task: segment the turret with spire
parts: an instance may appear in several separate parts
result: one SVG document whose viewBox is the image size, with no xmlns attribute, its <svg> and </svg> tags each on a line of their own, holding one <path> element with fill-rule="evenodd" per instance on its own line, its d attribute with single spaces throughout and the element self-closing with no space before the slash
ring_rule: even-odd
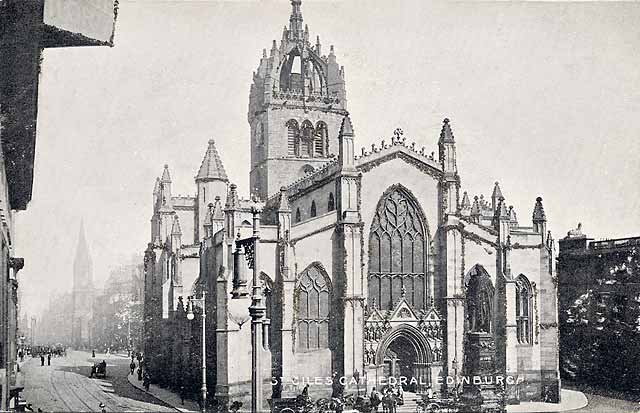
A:
<svg viewBox="0 0 640 413">
<path fill-rule="evenodd" d="M 200 241 L 206 237 L 206 232 L 204 227 L 205 221 L 209 212 L 209 204 L 212 204 L 215 198 L 225 195 L 227 191 L 228 178 L 223 164 L 213 139 L 208 142 L 207 149 L 195 180 L 197 187 L 196 211 L 197 217 L 197 227 L 196 232 L 197 240 Z"/>
<path fill-rule="evenodd" d="M 444 185 L 447 193 L 446 214 L 454 214 L 458 213 L 458 201 L 460 182 L 457 169 L 455 140 L 450 125 L 450 120 L 445 117 L 438 142 L 439 150 L 439 160 L 444 172 Z"/>
<path fill-rule="evenodd" d="M 498 182 L 496 181 L 494 185 L 494 186 L 491 199 L 492 205 L 491 204 L 492 210 L 495 213 L 500 198 L 503 197 L 500 187 Z"/>
<path fill-rule="evenodd" d="M 543 244 L 546 236 L 546 215 L 542 203 L 542 198 L 537 196 L 532 216 L 533 228 L 535 232 L 542 235 Z"/>
<path fill-rule="evenodd" d="M 153 242 L 161 243 L 167 241 L 167 239 L 171 234 L 171 229 L 175 212 L 173 206 L 173 202 L 171 190 L 171 185 L 172 183 L 168 165 L 165 164 L 160 182 L 159 195 L 158 193 L 159 201 L 158 206 L 154 212 L 154 219 L 156 220 L 157 232 L 154 236 Z"/>
</svg>

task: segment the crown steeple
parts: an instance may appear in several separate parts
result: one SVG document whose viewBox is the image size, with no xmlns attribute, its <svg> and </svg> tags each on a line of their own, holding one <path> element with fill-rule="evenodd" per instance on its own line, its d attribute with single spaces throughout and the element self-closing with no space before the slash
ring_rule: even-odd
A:
<svg viewBox="0 0 640 413">
<path fill-rule="evenodd" d="M 344 70 L 338 63 L 333 46 L 325 56 L 319 38 L 305 23 L 301 12 L 302 0 L 290 0 L 291 8 L 288 25 L 283 26 L 280 42 L 272 41 L 270 53 L 266 50 L 261 53 L 258 68 L 254 71 L 249 100 L 248 120 L 251 130 L 251 154 L 250 192 L 263 200 L 275 194 L 282 185 L 286 186 L 321 166 L 337 155 L 339 148 L 338 136 L 343 118 L 348 114 Z M 308 118 L 310 111 L 319 115 L 313 119 Z"/>
<path fill-rule="evenodd" d="M 292 12 L 289 21 L 289 31 L 293 39 L 303 39 L 303 19 L 301 11 L 301 6 L 302 0 L 291 0 Z"/>
</svg>

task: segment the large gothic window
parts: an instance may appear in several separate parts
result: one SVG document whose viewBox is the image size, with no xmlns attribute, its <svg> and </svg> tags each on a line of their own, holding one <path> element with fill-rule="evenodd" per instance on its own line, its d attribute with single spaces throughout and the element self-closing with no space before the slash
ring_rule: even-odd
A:
<svg viewBox="0 0 640 413">
<path fill-rule="evenodd" d="M 416 309 L 424 309 L 427 300 L 426 253 L 428 245 L 428 239 L 425 228 L 425 223 L 415 201 L 400 185 L 391 188 L 385 193 L 379 203 L 372 223 L 369 244 L 369 271 L 368 282 L 369 300 L 381 309 L 392 309 L 400 298 L 404 290 L 406 299 Z"/>
<path fill-rule="evenodd" d="M 517 279 L 516 284 L 516 315 L 517 337 L 519 343 L 524 344 L 531 344 L 531 323 L 532 319 L 531 314 L 531 309 L 532 291 L 530 283 L 524 275 L 520 275 Z"/>
<path fill-rule="evenodd" d="M 466 290 L 467 314 L 469 331 L 474 332 L 483 332 L 490 333 L 492 330 L 493 316 L 493 306 L 494 288 L 489 275 L 482 265 L 474 265 L 465 280 Z"/>
<path fill-rule="evenodd" d="M 328 348 L 329 342 L 329 332 L 330 300 L 331 294 L 330 283 L 324 271 L 314 264 L 301 274 L 298 281 L 296 291 L 296 297 L 297 303 L 296 307 L 297 313 L 296 321 L 297 327 L 297 347 L 299 351 L 308 351 L 325 348 Z"/>
<path fill-rule="evenodd" d="M 288 155 L 293 156 L 297 156 L 299 149 L 299 136 L 298 138 L 299 133 L 298 124 L 295 120 L 291 119 L 286 123 L 287 131 L 287 145 Z"/>
</svg>

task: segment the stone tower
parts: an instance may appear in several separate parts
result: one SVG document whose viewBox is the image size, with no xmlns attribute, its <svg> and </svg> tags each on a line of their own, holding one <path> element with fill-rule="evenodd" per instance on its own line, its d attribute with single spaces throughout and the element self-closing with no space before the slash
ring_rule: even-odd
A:
<svg viewBox="0 0 640 413">
<path fill-rule="evenodd" d="M 195 180 L 197 187 L 197 204 L 195 209 L 197 225 L 196 228 L 196 242 L 205 238 L 205 231 L 204 227 L 207 216 L 210 216 L 210 205 L 213 206 L 217 197 L 221 198 L 226 195 L 227 191 L 228 178 L 218 152 L 215 146 L 214 140 L 209 140 L 208 147 Z"/>
<path fill-rule="evenodd" d="M 92 262 L 87 244 L 83 222 L 81 222 L 80 227 L 77 247 L 73 267 L 73 287 L 72 296 L 73 304 L 72 327 L 72 345 L 76 348 L 89 347 L 93 345 L 91 341 L 91 323 L 93 311 L 94 288 L 93 283 Z"/>
<path fill-rule="evenodd" d="M 292 10 L 288 27 L 284 27 L 280 44 L 274 40 L 269 54 L 265 48 L 257 70 L 253 75 L 248 112 L 248 120 L 251 131 L 251 164 L 250 181 L 251 193 L 263 199 L 276 193 L 282 185 L 287 185 L 315 169 L 338 153 L 338 135 L 342 120 L 347 113 L 344 68 L 338 65 L 332 45 L 328 55 L 323 55 L 319 35 L 314 46 L 310 43 L 308 26 L 304 25 L 301 10 L 301 0 L 291 0 Z"/>
</svg>

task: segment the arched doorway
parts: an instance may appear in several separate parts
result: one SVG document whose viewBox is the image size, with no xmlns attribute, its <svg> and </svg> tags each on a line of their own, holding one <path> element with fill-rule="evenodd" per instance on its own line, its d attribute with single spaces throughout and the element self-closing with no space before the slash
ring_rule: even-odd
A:
<svg viewBox="0 0 640 413">
<path fill-rule="evenodd" d="M 394 377 L 402 384 L 405 391 L 417 392 L 425 390 L 427 386 L 431 386 L 431 364 L 433 360 L 431 349 L 423 333 L 415 327 L 408 324 L 402 324 L 392 329 L 381 341 L 376 354 L 376 362 L 378 366 L 383 366 L 383 373 L 386 378 Z"/>
</svg>

